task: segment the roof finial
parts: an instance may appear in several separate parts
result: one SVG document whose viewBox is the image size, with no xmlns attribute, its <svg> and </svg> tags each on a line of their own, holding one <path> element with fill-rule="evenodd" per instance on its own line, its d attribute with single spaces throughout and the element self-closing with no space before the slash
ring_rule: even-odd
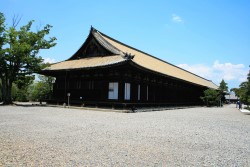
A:
<svg viewBox="0 0 250 167">
<path fill-rule="evenodd" d="M 123 57 L 128 60 L 129 60 L 133 59 L 135 55 L 130 54 L 132 53 L 127 53 L 127 51 Z"/>
<path fill-rule="evenodd" d="M 93 31 L 97 31 L 91 24 L 91 28 L 90 31 L 92 32 Z"/>
</svg>

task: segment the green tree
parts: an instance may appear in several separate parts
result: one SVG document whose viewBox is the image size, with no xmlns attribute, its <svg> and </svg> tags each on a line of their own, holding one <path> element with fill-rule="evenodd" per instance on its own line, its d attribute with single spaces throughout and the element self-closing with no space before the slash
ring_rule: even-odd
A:
<svg viewBox="0 0 250 167">
<path fill-rule="evenodd" d="M 204 96 L 202 97 L 201 98 L 206 105 L 209 106 L 215 106 L 219 104 L 220 96 L 220 94 L 217 90 L 213 89 L 208 89 L 204 91 Z"/>
<path fill-rule="evenodd" d="M 224 103 L 226 101 L 225 96 L 226 92 L 228 92 L 228 88 L 227 84 L 224 80 L 223 78 L 222 81 L 220 83 L 219 88 L 220 96 L 219 97 L 221 102 Z"/>
<path fill-rule="evenodd" d="M 231 88 L 230 91 L 231 92 L 237 93 L 236 92 L 238 88 Z"/>
<path fill-rule="evenodd" d="M 29 76 L 19 76 L 15 82 L 14 82 L 17 88 L 15 100 L 20 101 L 28 101 L 29 99 L 29 93 L 28 89 L 29 87 L 33 82 L 35 78 L 34 74 Z M 14 99 L 13 96 L 12 99 Z"/>
<path fill-rule="evenodd" d="M 222 81 L 220 83 L 219 90 L 221 90 L 223 92 L 228 92 L 228 88 L 227 84 L 224 80 L 223 78 Z"/>
<path fill-rule="evenodd" d="M 240 85 L 239 89 L 237 93 L 239 94 L 240 100 L 242 103 L 247 104 L 248 104 L 249 95 L 248 97 L 247 93 L 248 87 L 248 82 L 242 82 Z"/>
<path fill-rule="evenodd" d="M 51 99 L 53 94 L 53 85 L 55 81 L 55 78 L 50 76 L 48 76 L 40 75 L 39 77 L 41 81 L 45 84 L 48 89 L 47 90 L 47 98 L 43 98 L 46 99 Z"/>
<path fill-rule="evenodd" d="M 18 96 L 18 89 L 16 84 L 14 82 L 12 85 L 12 90 L 11 95 L 12 93 L 12 98 L 15 102 L 17 100 Z"/>
<path fill-rule="evenodd" d="M 239 88 L 236 88 L 230 89 L 234 91 L 237 97 L 239 97 L 241 102 L 249 106 L 250 102 L 250 70 L 248 74 L 247 80 L 246 82 L 242 82 L 239 86 Z"/>
<path fill-rule="evenodd" d="M 51 99 L 53 91 L 53 84 L 55 80 L 55 78 L 49 76 L 45 76 L 41 75 L 39 77 L 40 81 L 37 82 L 30 86 L 30 91 L 29 89 L 30 95 L 30 99 L 34 101 L 39 100 L 47 99 Z"/>
<path fill-rule="evenodd" d="M 250 103 L 250 69 L 248 74 L 247 81 L 248 79 L 247 83 L 248 81 L 247 89 L 248 103 L 249 105 Z M 250 67 L 250 66 L 249 65 L 249 67 Z"/>
<path fill-rule="evenodd" d="M 0 103 L 2 100 L 2 87 L 1 78 L 0 81 Z"/>
<path fill-rule="evenodd" d="M 57 39 L 54 37 L 50 38 L 46 38 L 49 33 L 52 26 L 46 25 L 43 29 L 36 32 L 31 31 L 31 28 L 34 21 L 30 21 L 26 26 L 22 26 L 18 31 L 15 24 L 7 29 L 5 28 L 4 21 L 5 20 L 3 14 L 1 14 L 1 23 L 0 27 L 3 27 L 2 34 L 0 30 L 0 37 L 3 36 L 3 45 L 1 45 L 0 70 L 1 69 L 0 77 L 2 82 L 2 95 L 4 104 L 8 104 L 12 103 L 12 99 L 11 94 L 12 84 L 16 81 L 21 77 L 26 76 L 39 71 L 41 68 L 43 63 L 43 59 L 37 55 L 41 49 L 48 49 L 56 45 L 55 40 Z"/>
<path fill-rule="evenodd" d="M 5 43 L 5 23 L 4 25 L 5 20 L 4 16 L 1 12 L 0 15 L 0 74 L 1 76 L 1 74 L 3 70 L 2 64 L 1 66 L 3 59 L 2 61 L 1 56 L 2 58 L 4 54 L 3 47 Z M 4 91 L 3 89 L 2 80 L 0 76 L 0 100 L 1 101 L 3 100 L 2 97 L 3 96 L 2 93 Z"/>
</svg>

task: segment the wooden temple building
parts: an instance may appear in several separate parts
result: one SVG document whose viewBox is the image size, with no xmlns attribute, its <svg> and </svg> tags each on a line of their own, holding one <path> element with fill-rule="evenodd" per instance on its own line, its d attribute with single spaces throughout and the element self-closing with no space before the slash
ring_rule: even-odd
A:
<svg viewBox="0 0 250 167">
<path fill-rule="evenodd" d="M 218 87 L 212 81 L 205 79 L 144 52 L 127 45 L 116 40 L 91 27 L 90 33 L 85 41 L 77 52 L 67 60 L 53 64 L 49 67 L 42 70 L 41 74 L 52 76 L 56 78 L 53 89 L 53 98 L 50 102 L 59 103 L 66 103 L 70 92 L 70 103 L 101 106 L 127 107 L 132 106 L 138 107 L 143 106 L 152 106 L 187 105 L 198 105 L 202 103 L 200 98 L 203 94 L 203 91 L 208 88 L 218 89 Z"/>
</svg>

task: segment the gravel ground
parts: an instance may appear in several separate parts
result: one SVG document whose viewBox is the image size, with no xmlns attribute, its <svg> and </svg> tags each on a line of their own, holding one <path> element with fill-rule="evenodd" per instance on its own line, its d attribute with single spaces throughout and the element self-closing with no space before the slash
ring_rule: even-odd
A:
<svg viewBox="0 0 250 167">
<path fill-rule="evenodd" d="M 237 110 L 233 105 L 222 108 L 196 108 L 138 113 L 122 113 L 110 112 L 90 111 L 75 109 L 56 108 L 48 107 L 34 107 L 0 106 L 0 166 L 112 166 L 222 166 L 250 166 L 250 115 L 246 115 Z"/>
</svg>

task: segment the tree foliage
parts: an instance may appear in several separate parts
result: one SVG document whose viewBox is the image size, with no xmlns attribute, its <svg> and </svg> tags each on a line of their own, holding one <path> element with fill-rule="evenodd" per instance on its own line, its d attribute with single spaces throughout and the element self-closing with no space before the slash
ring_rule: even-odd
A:
<svg viewBox="0 0 250 167">
<path fill-rule="evenodd" d="M 247 105 L 250 105 L 250 70 L 248 74 L 247 80 L 246 82 L 242 82 L 239 86 L 239 88 L 232 88 L 231 90 L 235 92 L 236 96 L 239 97 L 241 102 Z"/>
<path fill-rule="evenodd" d="M 30 86 L 29 93 L 30 91 L 30 100 L 34 101 L 46 99 L 50 99 L 52 97 L 53 89 L 53 84 L 55 80 L 55 78 L 48 76 L 44 76 L 40 75 L 39 77 L 40 81 L 37 82 Z"/>
<path fill-rule="evenodd" d="M 249 82 L 242 82 L 239 87 L 240 88 L 234 88 L 234 91 L 237 97 L 239 97 L 240 101 L 245 104 L 249 105 L 250 103 L 250 95 L 248 93 L 248 88 Z"/>
<path fill-rule="evenodd" d="M 247 79 L 248 81 L 247 81 L 248 82 L 248 85 L 247 85 L 247 95 L 250 98 L 250 70 L 249 71 Z M 249 104 L 250 104 L 250 101 L 249 101 Z M 250 66 L 249 66 L 250 67 Z M 250 100 L 250 99 L 249 99 Z"/>
<path fill-rule="evenodd" d="M 201 98 L 206 105 L 209 106 L 218 106 L 220 99 L 220 94 L 217 90 L 213 89 L 208 89 L 204 91 L 204 96 L 202 97 Z"/>
<path fill-rule="evenodd" d="M 1 65 L 3 60 L 2 61 L 1 56 L 2 58 L 4 53 L 3 51 L 3 47 L 5 43 L 5 33 L 4 35 L 5 27 L 5 23 L 4 25 L 5 20 L 4 16 L 1 12 L 0 15 L 0 74 L 1 76 L 1 74 L 3 70 L 3 69 Z M 0 76 L 0 100 L 0 101 L 4 100 L 2 98 L 3 94 L 2 96 L 3 89 L 2 80 Z"/>
<path fill-rule="evenodd" d="M 19 76 L 15 82 L 14 83 L 17 88 L 16 92 L 16 96 L 17 97 L 13 98 L 13 93 L 12 95 L 12 99 L 16 100 L 17 101 L 29 101 L 29 92 L 28 90 L 30 85 L 33 84 L 35 77 L 34 75 L 30 75 L 28 76 Z M 13 90 L 13 87 L 12 88 Z"/>
<path fill-rule="evenodd" d="M 226 92 L 228 92 L 228 88 L 227 84 L 224 80 L 223 78 L 221 82 L 220 81 L 219 90 L 219 100 L 223 103 L 226 101 L 225 96 Z"/>
<path fill-rule="evenodd" d="M 222 81 L 220 83 L 219 90 L 223 92 L 228 92 L 228 88 L 227 84 L 224 80 L 223 78 Z"/>
<path fill-rule="evenodd" d="M 0 44 L 1 48 L 0 55 L 1 53 L 0 62 L 0 69 L 1 71 L 0 76 L 2 83 L 2 97 L 5 104 L 8 104 L 12 102 L 11 91 L 13 83 L 19 80 L 27 79 L 26 77 L 33 73 L 38 72 L 41 68 L 43 63 L 43 59 L 37 55 L 41 49 L 48 49 L 56 45 L 55 41 L 56 39 L 55 37 L 47 38 L 45 37 L 50 33 L 51 25 L 47 25 L 41 30 L 34 32 L 31 29 L 34 21 L 30 21 L 27 25 L 22 26 L 17 30 L 16 25 L 8 28 L 6 28 L 5 24 L 5 20 L 3 14 L 0 14 Z M 20 82 L 16 84 L 20 86 Z"/>
<path fill-rule="evenodd" d="M 12 90 L 11 95 L 12 93 L 12 98 L 15 102 L 17 99 L 21 99 L 18 97 L 18 89 L 16 84 L 14 82 L 12 85 Z"/>
<path fill-rule="evenodd" d="M 0 78 L 0 103 L 2 100 L 2 83 Z"/>
</svg>

